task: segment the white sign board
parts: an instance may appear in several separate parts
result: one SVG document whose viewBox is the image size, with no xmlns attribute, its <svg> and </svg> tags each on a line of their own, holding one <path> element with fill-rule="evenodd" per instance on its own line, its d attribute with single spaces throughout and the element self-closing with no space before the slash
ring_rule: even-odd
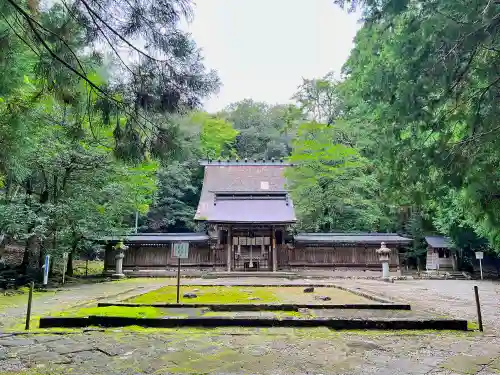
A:
<svg viewBox="0 0 500 375">
<path fill-rule="evenodd" d="M 476 259 L 481 260 L 483 259 L 484 253 L 482 252 L 475 252 Z"/>
<path fill-rule="evenodd" d="M 175 242 L 177 243 L 173 243 L 172 250 L 172 258 L 177 258 L 184 259 L 188 258 L 189 250 L 189 243 L 187 242 Z"/>
<path fill-rule="evenodd" d="M 43 266 L 42 265 L 43 271 L 43 285 L 47 285 L 48 281 L 49 272 L 50 264 L 50 255 L 46 255 L 45 258 L 45 262 Z"/>
</svg>

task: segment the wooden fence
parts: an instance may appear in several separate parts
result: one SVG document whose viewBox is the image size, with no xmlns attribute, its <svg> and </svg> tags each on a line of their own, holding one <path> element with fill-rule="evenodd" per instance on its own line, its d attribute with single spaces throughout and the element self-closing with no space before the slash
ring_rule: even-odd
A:
<svg viewBox="0 0 500 375">
<path fill-rule="evenodd" d="M 345 267 L 368 268 L 378 268 L 382 266 L 379 260 L 379 255 L 375 252 L 379 247 L 317 247 L 299 246 L 292 248 L 285 246 L 280 246 L 278 254 L 278 263 L 280 268 L 295 267 Z M 399 267 L 399 254 L 398 249 L 392 247 L 389 263 L 391 268 Z"/>
<path fill-rule="evenodd" d="M 138 268 L 147 269 L 155 269 L 168 268 L 177 266 L 178 259 L 171 257 L 171 245 L 166 245 L 163 247 L 130 247 L 125 253 L 123 264 L 124 269 Z M 227 261 L 225 249 L 210 249 L 206 244 L 199 245 L 191 244 L 189 251 L 189 258 L 180 260 L 183 267 L 221 267 L 225 266 Z M 115 250 L 107 250 L 105 257 L 105 269 L 113 269 L 115 264 Z"/>
<path fill-rule="evenodd" d="M 372 269 L 382 267 L 376 252 L 378 247 L 317 247 L 299 246 L 291 249 L 286 245 L 277 246 L 278 269 L 285 269 L 295 267 L 315 267 L 338 268 L 342 267 Z M 161 269 L 175 267 L 178 259 L 172 259 L 170 244 L 163 247 L 130 247 L 125 253 L 123 265 L 124 269 Z M 227 267 L 227 250 L 225 245 L 214 249 L 209 248 L 207 244 L 190 244 L 189 258 L 181 261 L 183 267 Z M 115 252 L 107 249 L 105 257 L 105 270 L 112 270 L 115 266 Z M 389 264 L 391 268 L 399 267 L 399 256 L 398 249 L 394 247 L 391 251 Z"/>
</svg>

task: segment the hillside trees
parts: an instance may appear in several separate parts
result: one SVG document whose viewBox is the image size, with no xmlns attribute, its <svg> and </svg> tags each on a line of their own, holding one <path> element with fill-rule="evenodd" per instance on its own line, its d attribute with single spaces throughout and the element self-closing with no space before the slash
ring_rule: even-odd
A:
<svg viewBox="0 0 500 375">
<path fill-rule="evenodd" d="M 141 228 L 142 231 L 165 232 L 174 231 L 178 232 L 199 230 L 198 226 L 194 221 L 194 215 L 197 207 L 203 179 L 203 169 L 198 162 L 203 159 L 236 158 L 235 141 L 238 133 L 229 122 L 217 116 L 208 114 L 204 112 L 197 111 L 181 117 L 175 117 L 169 125 L 172 134 L 176 134 L 177 152 L 164 157 L 157 176 L 157 190 L 153 204 Z"/>
<path fill-rule="evenodd" d="M 389 223 L 383 209 L 380 198 L 380 187 L 373 173 L 370 173 L 370 162 L 359 153 L 346 139 L 340 121 L 334 126 L 312 122 L 300 125 L 293 146 L 293 152 L 288 160 L 295 165 L 287 169 L 287 179 L 299 221 L 299 229 L 313 232 L 358 231 L 382 231 L 388 229 Z"/>
<path fill-rule="evenodd" d="M 240 158 L 259 159 L 283 158 L 290 154 L 291 148 L 291 143 L 294 134 L 293 130 L 303 118 L 302 112 L 292 105 L 270 105 L 268 104 L 247 99 L 232 104 L 218 115 L 232 123 L 234 128 L 239 132 L 236 138 L 236 152 Z"/>
<path fill-rule="evenodd" d="M 1 4 L 0 37 L 0 67 L 5 73 L 0 78 L 0 182 L 0 233 L 12 239 L 27 241 L 21 272 L 39 269 L 42 255 L 48 252 L 55 256 L 65 251 L 74 254 L 89 245 L 87 239 L 106 234 L 126 233 L 132 226 L 134 212 L 146 213 L 156 190 L 157 159 L 163 160 L 177 152 L 175 134 L 167 125 L 172 114 L 198 104 L 199 98 L 215 88 L 217 81 L 215 76 L 206 73 L 194 44 L 185 36 L 179 34 L 177 40 L 180 44 L 177 50 L 169 49 L 169 64 L 178 64 L 171 76 L 161 75 L 152 77 L 152 73 L 162 65 L 149 62 L 147 58 L 132 61 L 129 66 L 140 69 L 141 74 L 120 74 L 118 57 L 103 60 L 102 45 L 93 44 L 96 40 L 76 7 L 86 7 L 84 2 L 56 4 L 49 8 L 40 8 L 37 2 L 8 1 Z M 171 92 L 170 85 L 175 85 L 180 98 L 170 102 L 165 92 Z M 178 18 L 171 12 L 173 29 Z M 182 74 L 183 85 L 175 80 Z M 155 43 L 165 43 L 158 36 Z M 87 16 L 93 13 L 87 9 Z"/>
<path fill-rule="evenodd" d="M 480 237 L 485 237 L 494 249 L 500 250 L 500 220 L 498 214 L 498 165 L 499 160 L 498 127 L 500 84 L 500 42 L 498 37 L 500 29 L 500 3 L 491 1 L 478 1 L 473 5 L 459 1 L 439 0 L 419 2 L 385 1 L 344 2 L 363 7 L 366 22 L 356 37 L 356 44 L 344 68 L 345 80 L 341 85 L 346 101 L 346 119 L 354 126 L 361 126 L 368 139 L 366 150 L 382 163 L 391 189 L 400 191 L 411 190 L 413 205 L 418 209 L 426 210 L 435 219 L 435 225 L 443 234 L 454 235 L 451 227 L 442 226 L 449 212 L 457 213 L 455 222 L 464 228 L 471 228 Z"/>
</svg>

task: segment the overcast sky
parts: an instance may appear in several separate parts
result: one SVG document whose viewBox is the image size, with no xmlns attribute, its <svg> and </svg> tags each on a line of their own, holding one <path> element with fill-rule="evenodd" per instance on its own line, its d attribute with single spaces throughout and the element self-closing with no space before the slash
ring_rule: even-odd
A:
<svg viewBox="0 0 500 375">
<path fill-rule="evenodd" d="M 309 78 L 321 77 L 330 71 L 339 72 L 349 53 L 356 32 L 360 26 L 357 21 L 357 15 L 350 15 L 333 4 L 333 0 L 197 0 L 194 20 L 187 28 L 203 51 L 207 67 L 218 70 L 223 86 L 218 94 L 206 101 L 205 108 L 210 112 L 219 110 L 231 103 L 247 98 L 272 103 L 283 103 L 288 101 L 300 83 L 302 77 Z"/>
</svg>

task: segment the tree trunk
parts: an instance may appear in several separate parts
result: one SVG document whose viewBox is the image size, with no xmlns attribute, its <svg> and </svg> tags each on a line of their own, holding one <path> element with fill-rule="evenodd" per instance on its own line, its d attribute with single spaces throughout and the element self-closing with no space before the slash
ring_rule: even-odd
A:
<svg viewBox="0 0 500 375">
<path fill-rule="evenodd" d="M 44 257 L 45 253 L 44 249 L 44 245 L 43 241 L 41 241 L 39 253 L 38 260 L 38 269 L 42 269 L 42 267 L 44 263 Z"/>
<path fill-rule="evenodd" d="M 66 271 L 66 275 L 72 277 L 74 273 L 73 262 L 73 257 L 74 251 L 72 250 L 68 255 L 67 266 Z"/>
<path fill-rule="evenodd" d="M 37 250 L 37 235 L 32 235 L 26 240 L 25 250 L 23 255 L 23 259 L 19 269 L 21 273 L 26 274 L 30 270 L 35 270 L 38 263 Z"/>
</svg>

